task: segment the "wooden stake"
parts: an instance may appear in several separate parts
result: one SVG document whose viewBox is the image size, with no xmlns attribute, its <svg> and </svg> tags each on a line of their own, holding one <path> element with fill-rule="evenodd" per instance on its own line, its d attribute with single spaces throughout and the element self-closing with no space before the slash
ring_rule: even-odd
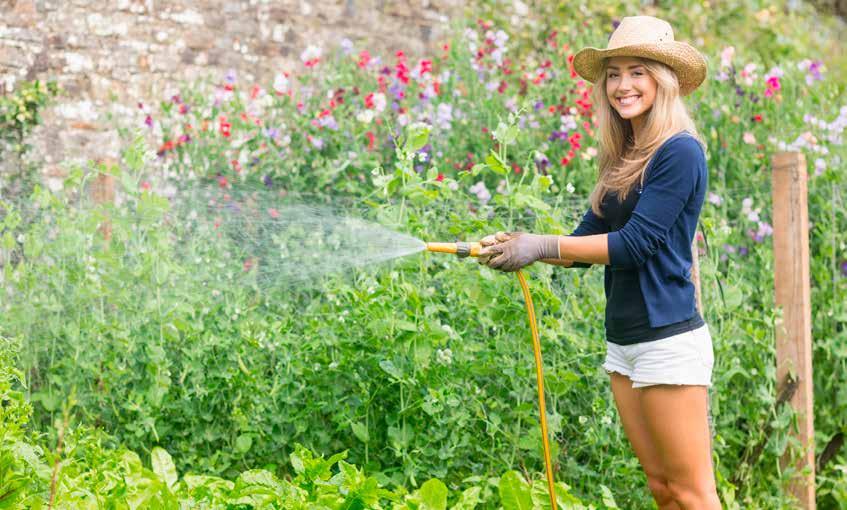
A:
<svg viewBox="0 0 847 510">
<path fill-rule="evenodd" d="M 94 203 L 99 204 L 113 203 L 115 195 L 114 182 L 114 176 L 99 172 L 95 181 L 92 185 L 90 192 L 90 196 Z M 99 229 L 106 241 L 110 241 L 111 237 L 112 229 L 110 221 L 107 219 L 101 225 Z M 105 164 L 107 167 L 116 164 L 111 160 L 101 160 L 97 163 Z"/>
<path fill-rule="evenodd" d="M 781 460 L 782 467 L 793 466 L 800 471 L 789 483 L 788 489 L 800 502 L 800 508 L 806 510 L 815 509 L 815 467 L 811 325 L 810 271 L 806 164 L 804 154 L 796 152 L 779 152 L 772 157 L 773 236 L 775 304 L 783 313 L 776 325 L 776 376 L 779 384 L 793 377 L 797 379 L 798 388 L 789 401 L 798 417 L 795 436 L 803 447 L 803 453 L 796 458 L 785 456 Z"/>
</svg>

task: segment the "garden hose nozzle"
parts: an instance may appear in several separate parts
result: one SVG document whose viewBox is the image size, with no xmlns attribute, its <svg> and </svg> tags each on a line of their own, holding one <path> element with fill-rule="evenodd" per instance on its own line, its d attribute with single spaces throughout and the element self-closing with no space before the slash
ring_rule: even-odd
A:
<svg viewBox="0 0 847 510">
<path fill-rule="evenodd" d="M 473 257 L 477 257 L 482 247 L 480 243 L 476 242 L 461 242 L 449 243 L 431 242 L 426 244 L 426 250 L 433 252 L 455 254 L 460 258 L 464 258 L 469 256 Z"/>
</svg>

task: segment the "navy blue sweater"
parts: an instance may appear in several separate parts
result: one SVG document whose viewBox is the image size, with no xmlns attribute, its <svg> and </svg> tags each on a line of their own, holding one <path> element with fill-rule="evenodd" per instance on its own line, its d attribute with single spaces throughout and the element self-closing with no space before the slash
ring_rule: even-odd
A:
<svg viewBox="0 0 847 510">
<path fill-rule="evenodd" d="M 704 152 L 697 140 L 684 131 L 673 136 L 659 147 L 645 170 L 644 186 L 626 223 L 615 231 L 605 218 L 597 217 L 589 206 L 579 226 L 569 235 L 580 236 L 607 233 L 610 262 L 605 268 L 605 287 L 607 299 L 607 318 L 621 315 L 619 310 L 608 310 L 609 305 L 614 307 L 618 301 L 608 302 L 612 294 L 613 270 L 637 270 L 637 277 L 650 328 L 659 328 L 681 322 L 695 320 L 699 315 L 696 309 L 693 283 L 689 280 L 692 262 L 691 246 L 708 184 L 708 173 Z M 591 263 L 575 262 L 572 267 L 591 267 Z"/>
</svg>

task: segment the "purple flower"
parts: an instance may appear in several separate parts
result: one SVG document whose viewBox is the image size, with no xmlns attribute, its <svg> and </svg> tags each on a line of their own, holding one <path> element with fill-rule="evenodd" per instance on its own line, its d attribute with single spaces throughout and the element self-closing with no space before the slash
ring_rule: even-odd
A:
<svg viewBox="0 0 847 510">
<path fill-rule="evenodd" d="M 843 276 L 847 277 L 847 259 L 843 260 L 842 260 L 840 264 L 840 269 Z"/>
<path fill-rule="evenodd" d="M 270 189 L 273 185 L 273 181 L 271 176 L 269 175 L 265 175 L 262 180 L 263 180 L 264 185 Z"/>
<path fill-rule="evenodd" d="M 264 133 L 267 137 L 274 139 L 276 139 L 279 133 L 277 129 L 275 128 L 265 128 Z"/>
<path fill-rule="evenodd" d="M 386 75 L 390 75 L 391 73 L 391 68 L 387 66 L 384 66 L 380 71 L 381 74 Z"/>
<path fill-rule="evenodd" d="M 153 120 L 151 116 L 149 115 L 147 115 L 144 122 L 149 128 L 152 128 L 153 126 Z"/>
<path fill-rule="evenodd" d="M 171 101 L 176 104 L 178 104 L 182 102 L 182 101 L 179 95 L 178 94 L 172 96 Z"/>
<path fill-rule="evenodd" d="M 537 111 L 544 107 L 544 105 L 543 101 L 539 100 L 534 105 L 534 109 Z"/>
<path fill-rule="evenodd" d="M 739 255 L 743 256 L 747 256 L 749 252 L 748 248 L 743 246 L 739 246 L 738 251 Z"/>
<path fill-rule="evenodd" d="M 237 77 L 235 69 L 229 69 L 225 76 L 225 81 L 230 84 L 236 83 L 235 82 Z"/>
<path fill-rule="evenodd" d="M 620 25 L 620 21 L 616 19 L 615 19 L 613 20 L 612 21 L 612 26 L 613 30 L 618 29 L 616 28 Z"/>
<path fill-rule="evenodd" d="M 548 141 L 561 140 L 567 140 L 568 138 L 568 132 L 566 131 L 558 131 L 554 130 L 548 138 Z"/>
</svg>

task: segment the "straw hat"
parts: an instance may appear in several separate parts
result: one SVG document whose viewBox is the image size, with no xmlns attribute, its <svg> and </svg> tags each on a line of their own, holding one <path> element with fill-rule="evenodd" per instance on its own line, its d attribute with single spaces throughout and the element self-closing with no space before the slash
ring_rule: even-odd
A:
<svg viewBox="0 0 847 510">
<path fill-rule="evenodd" d="M 606 49 L 588 47 L 578 51 L 573 60 L 574 71 L 593 84 L 598 80 L 602 59 L 619 56 L 644 57 L 661 62 L 672 68 L 677 75 L 680 85 L 680 93 L 683 97 L 696 89 L 705 80 L 707 63 L 703 55 L 696 49 L 687 43 L 675 41 L 672 28 L 666 21 L 650 16 L 634 16 L 623 18 L 609 39 Z"/>
</svg>

